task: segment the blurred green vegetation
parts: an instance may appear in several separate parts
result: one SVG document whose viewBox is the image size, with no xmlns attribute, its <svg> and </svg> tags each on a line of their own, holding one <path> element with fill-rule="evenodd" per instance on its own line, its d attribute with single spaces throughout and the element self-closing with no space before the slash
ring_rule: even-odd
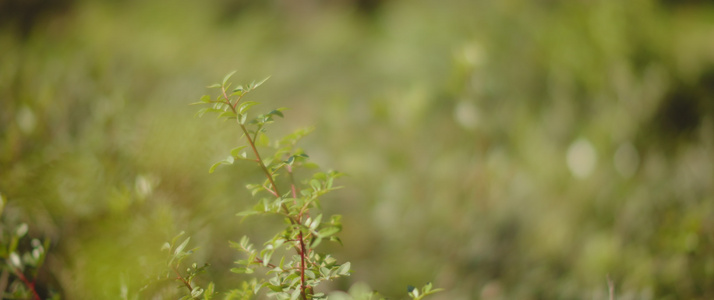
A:
<svg viewBox="0 0 714 300">
<path fill-rule="evenodd" d="M 263 103 L 258 109 L 291 108 L 272 129 L 278 135 L 306 125 L 318 128 L 302 145 L 316 163 L 350 174 L 341 183 L 347 187 L 322 200 L 327 212 L 344 214 L 343 247 L 324 245 L 342 261 L 351 261 L 355 274 L 329 288 L 344 290 L 361 281 L 391 298 L 406 294 L 406 286 L 428 283 L 447 289 L 434 299 L 608 299 L 607 278 L 613 279 L 616 299 L 714 299 L 714 93 L 714 7 L 705 1 L 604 0 L 582 1 L 402 1 L 398 0 L 288 1 L 167 1 L 7 0 L 0 4 L 0 192 L 6 200 L 3 223 L 29 222 L 31 236 L 51 239 L 48 258 L 39 280 L 40 292 L 59 290 L 65 299 L 112 299 L 139 294 L 139 290 L 162 269 L 165 257 L 159 247 L 182 230 L 200 247 L 193 260 L 212 264 L 205 280 L 214 280 L 221 291 L 237 286 L 242 278 L 227 271 L 239 256 L 226 242 L 247 234 L 260 237 L 270 219 L 240 221 L 234 214 L 251 204 L 244 184 L 260 176 L 251 166 L 224 168 L 209 176 L 208 167 L 225 156 L 240 136 L 232 124 L 192 118 L 196 108 L 186 105 L 208 92 L 204 87 L 236 68 L 235 81 L 248 82 L 271 75 L 271 80 L 249 96 Z M 171 286 L 161 291 L 167 300 L 176 290 Z"/>
</svg>

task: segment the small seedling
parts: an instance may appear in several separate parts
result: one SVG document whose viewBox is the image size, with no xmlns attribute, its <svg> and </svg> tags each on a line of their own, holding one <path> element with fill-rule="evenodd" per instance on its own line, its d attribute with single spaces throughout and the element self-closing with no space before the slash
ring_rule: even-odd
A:
<svg viewBox="0 0 714 300">
<path fill-rule="evenodd" d="M 317 165 L 309 161 L 309 155 L 297 146 L 300 139 L 311 132 L 310 128 L 299 129 L 279 139 L 273 139 L 267 135 L 267 128 L 278 118 L 283 118 L 286 108 L 277 108 L 262 114 L 254 114 L 252 110 L 259 102 L 245 101 L 244 97 L 261 85 L 269 78 L 246 85 L 232 86 L 228 79 L 236 72 L 231 72 L 220 82 L 207 87 L 219 90 L 214 96 L 206 95 L 193 104 L 205 106 L 195 114 L 199 117 L 213 113 L 217 118 L 232 121 L 244 144 L 232 148 L 226 158 L 215 163 L 209 169 L 209 174 L 218 171 L 219 167 L 237 164 L 252 165 L 261 170 L 264 178 L 262 182 L 247 184 L 247 188 L 257 200 L 253 206 L 236 215 L 245 218 L 255 215 L 278 215 L 284 220 L 283 229 L 264 242 L 256 245 L 245 235 L 238 241 L 230 241 L 229 246 L 244 254 L 244 258 L 237 261 L 231 272 L 243 274 L 253 274 L 257 271 L 263 271 L 268 277 L 256 277 L 227 292 L 225 299 L 251 299 L 260 293 L 279 300 L 296 300 L 327 299 L 328 295 L 315 289 L 323 282 L 350 275 L 351 264 L 347 262 L 338 262 L 332 255 L 318 252 L 317 247 L 326 241 L 343 244 L 337 234 L 342 230 L 341 215 L 325 215 L 321 209 L 322 196 L 339 188 L 334 181 L 343 174 L 336 171 L 318 171 L 305 178 L 296 178 L 295 170 L 302 168 L 320 170 Z M 213 292 L 213 282 L 205 290 L 195 285 L 192 279 L 206 268 L 193 265 L 184 272 L 180 270 L 181 262 L 193 251 L 185 250 L 190 238 L 177 245 L 178 237 L 163 247 L 171 252 L 168 265 L 187 292 L 185 299 L 211 299 Z M 407 293 L 411 298 L 420 299 L 438 291 L 429 284 L 420 290 L 413 288 Z M 370 293 L 369 300 L 377 293 Z"/>
</svg>

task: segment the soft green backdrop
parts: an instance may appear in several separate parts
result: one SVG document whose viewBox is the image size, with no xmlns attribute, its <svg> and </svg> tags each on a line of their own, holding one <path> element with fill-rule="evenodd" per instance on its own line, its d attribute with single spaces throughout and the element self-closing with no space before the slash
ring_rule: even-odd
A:
<svg viewBox="0 0 714 300">
<path fill-rule="evenodd" d="M 116 299 L 137 294 L 148 279 L 162 270 L 161 244 L 183 230 L 200 249 L 192 259 L 213 265 L 202 281 L 214 280 L 221 292 L 237 286 L 242 277 L 228 272 L 239 255 L 227 245 L 244 234 L 271 237 L 270 219 L 255 218 L 242 223 L 234 214 L 251 204 L 244 184 L 261 176 L 252 166 L 238 164 L 209 175 L 208 168 L 237 144 L 239 133 L 233 124 L 193 117 L 196 107 L 186 105 L 209 91 L 204 88 L 236 69 L 235 81 L 246 83 L 272 75 L 271 79 L 248 97 L 262 103 L 257 110 L 286 106 L 292 108 L 271 129 L 277 135 L 305 125 L 318 128 L 301 145 L 316 163 L 350 174 L 340 181 L 345 187 L 322 201 L 327 211 L 344 215 L 343 246 L 322 246 L 343 261 L 352 261 L 354 275 L 325 289 L 346 289 L 358 281 L 396 299 L 405 294 L 407 284 L 420 286 L 430 281 L 446 290 L 433 299 L 608 299 L 608 275 L 616 287 L 616 299 L 713 299 L 714 291 L 714 8 L 705 1 L 604 0 L 582 1 L 457 1 L 344 0 L 196 1 L 27 1 L 11 0 L 0 3 L 0 192 L 7 201 L 3 216 L 5 226 L 28 221 L 32 236 L 50 238 L 53 246 L 38 284 L 61 292 L 65 299 Z M 175 299 L 172 287 L 147 293 Z"/>
</svg>

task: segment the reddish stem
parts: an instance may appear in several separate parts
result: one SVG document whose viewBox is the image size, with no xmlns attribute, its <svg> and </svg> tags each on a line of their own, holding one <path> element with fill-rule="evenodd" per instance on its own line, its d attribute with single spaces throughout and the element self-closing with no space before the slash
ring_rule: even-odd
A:
<svg viewBox="0 0 714 300">
<path fill-rule="evenodd" d="M 278 193 L 277 195 L 276 192 L 270 189 L 266 186 L 264 185 L 263 187 L 266 191 L 270 193 L 276 197 L 279 197 Z"/>
<path fill-rule="evenodd" d="M 286 167 L 291 181 L 291 190 L 293 198 L 297 198 L 297 191 L 296 186 L 294 181 L 294 177 L 292 171 L 292 167 L 291 165 L 287 165 Z"/>
<path fill-rule="evenodd" d="M 36 290 L 34 281 L 30 282 L 26 276 L 19 270 L 15 268 L 12 269 L 15 273 L 20 279 L 27 287 L 32 293 L 35 300 L 41 300 L 41 299 Z"/>
<path fill-rule="evenodd" d="M 307 300 L 307 298 L 306 291 L 307 287 L 305 284 L 305 255 L 306 257 L 305 250 L 306 248 L 304 242 L 302 231 L 299 231 L 299 241 L 301 250 L 300 252 L 301 264 L 300 268 L 301 278 L 301 293 L 303 297 L 303 299 Z"/>
<path fill-rule="evenodd" d="M 250 145 L 256 158 L 256 161 L 259 165 L 272 186 L 272 194 L 279 198 L 281 194 L 279 191 L 277 186 L 275 183 L 272 175 L 263 162 L 255 144 L 254 140 L 250 135 L 246 127 L 239 122 L 238 123 Z M 301 278 L 301 293 L 303 300 L 307 300 L 307 287 L 305 283 L 305 270 L 306 250 L 303 233 L 298 226 L 298 232 L 299 246 L 298 253 L 300 254 L 301 262 L 300 272 Z M 302 215 L 302 211 L 297 218 L 290 216 L 290 212 L 287 206 L 283 202 L 282 207 L 291 224 L 296 225 L 301 225 Z M 223 88 L 223 95 L 233 112 L 238 116 L 238 112 L 236 110 L 237 104 L 245 93 L 239 96 L 235 104 L 231 105 L 229 98 Z M 293 182 L 291 186 L 294 199 L 298 196 Z"/>
<path fill-rule="evenodd" d="M 305 252 L 306 248 L 304 242 L 304 237 L 302 232 L 300 229 L 299 234 L 300 251 L 301 263 L 300 269 L 301 277 L 301 292 L 303 299 L 307 299 L 306 291 L 307 287 L 305 284 L 305 269 L 306 265 L 305 258 L 306 254 Z M 287 165 L 287 171 L 290 177 L 291 181 L 291 190 L 293 198 L 297 198 L 297 191 L 292 171 L 292 166 Z M 302 221 L 302 213 L 301 211 L 298 217 L 298 221 Z"/>
<path fill-rule="evenodd" d="M 258 257 L 256 257 L 255 259 L 255 263 L 256 262 L 262 265 L 264 262 L 263 260 Z M 268 263 L 267 266 L 274 269 L 274 268 L 278 267 L 276 265 Z"/>
<path fill-rule="evenodd" d="M 180 280 L 187 288 L 189 291 L 190 292 L 194 291 L 191 285 L 178 271 L 176 267 L 173 268 L 172 268 L 175 273 L 177 277 L 176 279 Z"/>
</svg>

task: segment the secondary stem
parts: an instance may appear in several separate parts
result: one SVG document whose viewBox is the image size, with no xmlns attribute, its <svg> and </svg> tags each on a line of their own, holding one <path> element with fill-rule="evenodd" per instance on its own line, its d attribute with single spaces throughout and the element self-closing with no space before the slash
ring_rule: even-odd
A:
<svg viewBox="0 0 714 300">
<path fill-rule="evenodd" d="M 279 198 L 281 194 L 278 190 L 278 188 L 273 179 L 272 175 L 263 162 L 261 157 L 258 151 L 252 138 L 251 138 L 247 129 L 243 124 L 239 124 L 246 137 L 256 157 L 256 161 L 259 165 L 269 181 L 275 194 L 277 194 Z M 289 214 L 289 210 L 285 204 L 283 204 L 282 207 L 288 215 Z M 296 222 L 295 221 L 292 217 L 290 222 Z"/>
</svg>

